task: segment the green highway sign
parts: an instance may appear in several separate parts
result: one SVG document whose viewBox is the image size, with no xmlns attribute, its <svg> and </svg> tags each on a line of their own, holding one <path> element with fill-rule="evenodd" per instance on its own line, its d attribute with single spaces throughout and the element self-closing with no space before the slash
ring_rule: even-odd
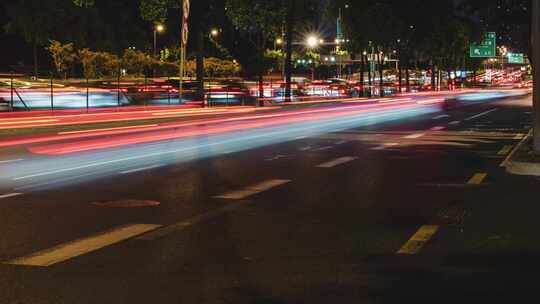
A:
<svg viewBox="0 0 540 304">
<path fill-rule="evenodd" d="M 496 57 L 496 32 L 489 32 L 485 34 L 485 39 L 479 44 L 475 43 L 471 43 L 470 48 L 470 57 L 475 58 L 485 58 Z"/>
<path fill-rule="evenodd" d="M 509 53 L 508 56 L 508 63 L 513 64 L 523 64 L 525 63 L 524 54 L 520 53 Z"/>
</svg>

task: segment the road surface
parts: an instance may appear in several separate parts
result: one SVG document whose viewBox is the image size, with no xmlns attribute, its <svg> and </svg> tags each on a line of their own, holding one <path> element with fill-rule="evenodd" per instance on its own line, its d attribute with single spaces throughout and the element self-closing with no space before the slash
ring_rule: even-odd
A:
<svg viewBox="0 0 540 304">
<path fill-rule="evenodd" d="M 20 143 L 1 148 L 0 183 L 0 303 L 393 303 L 520 302 L 536 293 L 538 206 L 539 179 L 506 175 L 501 164 L 513 148 L 531 128 L 531 96 L 489 100 L 445 111 L 441 109 L 440 97 L 426 96 L 421 99 L 395 100 L 388 103 L 327 105 L 275 112 L 220 116 L 218 120 L 186 126 L 99 134 L 88 137 L 56 138 L 51 134 L 37 136 L 38 142 Z"/>
</svg>

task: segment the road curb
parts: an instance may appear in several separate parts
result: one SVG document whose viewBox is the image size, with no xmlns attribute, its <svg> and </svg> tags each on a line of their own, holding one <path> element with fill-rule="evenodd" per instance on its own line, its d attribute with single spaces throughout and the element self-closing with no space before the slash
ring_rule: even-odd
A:
<svg viewBox="0 0 540 304">
<path fill-rule="evenodd" d="M 505 168 L 507 173 L 517 175 L 540 176 L 540 163 L 517 161 L 515 159 L 516 152 L 520 150 L 527 141 L 531 138 L 533 130 L 531 129 L 528 134 L 524 138 L 509 155 L 507 159 L 502 164 Z"/>
</svg>

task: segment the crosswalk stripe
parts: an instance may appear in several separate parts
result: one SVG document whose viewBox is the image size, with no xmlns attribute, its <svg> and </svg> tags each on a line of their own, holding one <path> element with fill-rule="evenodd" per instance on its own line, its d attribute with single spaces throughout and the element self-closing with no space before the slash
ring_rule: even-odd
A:
<svg viewBox="0 0 540 304">
<path fill-rule="evenodd" d="M 25 266 L 47 267 L 89 253 L 142 234 L 159 228 L 162 225 L 144 224 L 133 224 L 117 228 L 113 230 L 95 235 L 90 237 L 59 245 L 52 248 L 37 252 L 33 254 L 6 262 L 5 264 Z"/>
</svg>

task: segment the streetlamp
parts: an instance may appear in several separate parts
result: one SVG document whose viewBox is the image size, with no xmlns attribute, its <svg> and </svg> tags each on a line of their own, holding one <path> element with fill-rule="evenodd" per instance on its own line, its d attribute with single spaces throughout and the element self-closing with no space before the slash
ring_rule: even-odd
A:
<svg viewBox="0 0 540 304">
<path fill-rule="evenodd" d="M 319 39 L 315 36 L 311 35 L 313 36 L 308 36 L 306 40 L 306 44 L 308 48 L 313 49 L 315 48 L 319 45 L 320 39 Z"/>
<path fill-rule="evenodd" d="M 219 34 L 219 29 L 214 28 L 214 30 L 213 28 L 210 32 L 210 36 L 213 37 L 217 37 Z"/>
<path fill-rule="evenodd" d="M 281 67 L 280 68 L 282 76 L 282 79 L 285 79 L 285 63 L 286 59 L 283 53 L 281 53 L 282 58 L 281 63 Z M 282 47 L 284 43 L 284 39 L 282 37 L 278 37 L 277 39 L 276 37 L 274 49 L 277 49 L 278 47 L 282 50 L 283 50 Z"/>
<path fill-rule="evenodd" d="M 316 49 L 319 44 L 321 40 L 317 37 L 313 35 L 307 37 L 306 44 L 309 49 Z M 312 81 L 316 80 L 315 79 L 315 62 L 310 60 L 309 64 L 311 65 L 312 71 Z"/>
<path fill-rule="evenodd" d="M 156 24 L 154 27 L 154 48 L 153 50 L 154 58 L 157 58 L 157 33 L 160 33 L 164 31 L 165 29 L 164 25 L 160 24 Z"/>
</svg>

